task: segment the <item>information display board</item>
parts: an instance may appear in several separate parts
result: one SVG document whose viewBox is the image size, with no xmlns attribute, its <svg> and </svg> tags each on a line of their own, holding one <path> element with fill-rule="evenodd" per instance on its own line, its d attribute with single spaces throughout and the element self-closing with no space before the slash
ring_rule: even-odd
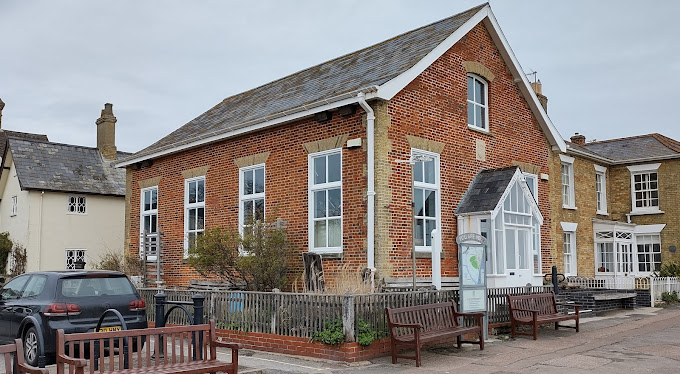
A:
<svg viewBox="0 0 680 374">
<path fill-rule="evenodd" d="M 461 312 L 487 312 L 487 296 L 486 263 L 486 250 L 487 240 L 483 236 L 473 233 L 459 235 L 456 240 L 459 250 L 459 262 L 460 308 Z M 484 321 L 484 331 L 486 335 L 488 321 L 485 314 Z"/>
</svg>

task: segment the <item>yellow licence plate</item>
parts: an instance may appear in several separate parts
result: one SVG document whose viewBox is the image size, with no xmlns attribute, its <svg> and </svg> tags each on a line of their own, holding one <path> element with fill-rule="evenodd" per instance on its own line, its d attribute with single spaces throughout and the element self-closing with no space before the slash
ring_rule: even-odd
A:
<svg viewBox="0 0 680 374">
<path fill-rule="evenodd" d="M 101 327 L 99 331 L 99 332 L 116 331 L 121 331 L 121 327 L 119 326 L 113 326 L 109 327 Z"/>
</svg>

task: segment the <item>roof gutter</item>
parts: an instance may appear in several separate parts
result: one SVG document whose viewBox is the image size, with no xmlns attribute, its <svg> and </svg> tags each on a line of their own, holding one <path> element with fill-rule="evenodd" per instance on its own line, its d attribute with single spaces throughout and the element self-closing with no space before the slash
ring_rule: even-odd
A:
<svg viewBox="0 0 680 374">
<path fill-rule="evenodd" d="M 151 154 L 126 159 L 114 164 L 118 168 L 126 167 L 145 160 L 153 159 L 192 148 L 244 134 L 257 131 L 269 127 L 293 121 L 321 112 L 350 104 L 355 104 L 359 102 L 358 94 L 363 93 L 366 99 L 372 99 L 377 91 L 377 86 L 371 86 L 330 98 L 321 100 L 272 115 L 240 123 L 237 125 L 230 127 L 228 131 L 216 133 L 211 136 L 186 143 L 177 143 L 166 146 Z"/>
<path fill-rule="evenodd" d="M 622 160 L 619 161 L 610 159 L 605 157 L 595 155 L 582 151 L 579 149 L 568 146 L 567 153 L 575 154 L 586 158 L 604 163 L 611 166 L 625 165 L 630 164 L 663 160 L 680 159 L 680 153 L 672 155 L 658 156 L 647 157 L 641 158 Z"/>
<path fill-rule="evenodd" d="M 374 164 L 374 129 L 375 115 L 372 109 L 365 100 L 365 96 L 363 92 L 358 92 L 357 97 L 358 103 L 366 113 L 367 123 L 367 185 L 367 266 L 373 275 L 375 271 L 375 238 L 374 234 L 375 228 L 375 211 Z"/>
</svg>

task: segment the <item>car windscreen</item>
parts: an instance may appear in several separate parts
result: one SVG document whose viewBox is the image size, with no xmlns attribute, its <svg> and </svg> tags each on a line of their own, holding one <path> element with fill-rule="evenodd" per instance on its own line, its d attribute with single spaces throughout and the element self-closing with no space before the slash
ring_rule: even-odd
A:
<svg viewBox="0 0 680 374">
<path fill-rule="evenodd" d="M 69 278 L 61 279 L 61 294 L 66 297 L 86 297 L 108 295 L 113 296 L 130 295 L 134 295 L 134 290 L 129 280 L 125 277 L 85 277 Z"/>
</svg>

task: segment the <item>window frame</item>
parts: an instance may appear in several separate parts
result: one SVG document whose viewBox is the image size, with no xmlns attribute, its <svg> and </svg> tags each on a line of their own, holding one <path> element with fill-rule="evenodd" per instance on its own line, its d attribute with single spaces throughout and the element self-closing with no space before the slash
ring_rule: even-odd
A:
<svg viewBox="0 0 680 374">
<path fill-rule="evenodd" d="M 411 166 L 411 173 L 413 190 L 411 191 L 412 215 L 413 226 L 411 232 L 411 238 L 415 243 L 415 236 L 416 222 L 418 219 L 434 221 L 436 226 L 432 229 L 437 229 L 441 231 L 441 184 L 440 161 L 440 154 L 419 149 L 411 148 L 411 153 L 412 157 L 420 155 L 426 157 L 431 158 L 434 163 L 434 173 L 435 183 L 429 183 L 424 181 L 420 182 L 415 180 L 415 164 Z M 425 215 L 421 216 L 416 216 L 415 205 L 415 197 L 416 189 L 423 190 L 431 190 L 435 192 L 435 216 L 434 220 Z M 428 247 L 426 238 L 427 232 L 427 225 L 424 221 L 423 228 L 423 243 L 426 245 L 415 245 L 415 251 L 421 253 L 432 253 L 432 242 Z M 423 199 L 423 211 L 425 208 L 425 199 Z M 422 160 L 420 163 L 424 163 Z"/>
<path fill-rule="evenodd" d="M 243 235 L 243 231 L 247 224 L 245 221 L 245 203 L 262 199 L 262 220 L 264 220 L 266 216 L 266 168 L 264 163 L 239 168 L 239 206 L 238 213 L 239 231 L 241 235 Z M 260 193 L 256 193 L 253 186 L 253 193 L 246 195 L 244 191 L 245 183 L 245 173 L 253 171 L 253 180 L 255 180 L 255 171 L 261 169 L 262 169 L 263 177 L 263 191 Z"/>
<path fill-rule="evenodd" d="M 653 214 L 664 213 L 660 208 L 661 197 L 659 185 L 659 174 L 658 170 L 661 164 L 660 162 L 655 164 L 650 164 L 627 166 L 627 167 L 630 172 L 630 178 L 631 182 L 630 186 L 631 192 L 631 214 Z M 656 198 L 657 202 L 657 206 L 636 207 L 636 193 L 635 184 L 636 186 L 635 178 L 636 176 L 645 174 L 649 175 L 656 174 L 656 189 L 640 190 L 640 192 L 645 192 L 650 193 L 656 190 L 657 196 Z M 647 198 L 648 200 L 653 198 Z"/>
<path fill-rule="evenodd" d="M 309 252 L 324 254 L 339 254 L 343 252 L 344 238 L 344 210 L 343 187 L 343 155 L 342 148 L 336 148 L 308 154 L 308 246 Z M 328 216 L 322 217 L 326 222 L 326 247 L 315 247 L 315 222 L 321 220 L 315 218 L 314 214 L 315 210 L 315 193 L 321 191 L 326 191 L 340 189 L 340 213 L 339 217 L 340 223 L 340 246 L 328 246 L 329 236 L 328 224 L 329 220 Z M 323 157 L 327 160 L 330 155 L 340 155 L 340 177 L 339 181 L 327 182 L 316 184 L 314 180 L 315 173 L 314 170 L 314 160 Z M 326 161 L 326 178 L 328 175 L 328 164 Z M 328 200 L 328 194 L 326 194 L 326 203 Z"/>
<path fill-rule="evenodd" d="M 88 211 L 87 206 L 87 197 L 83 195 L 67 195 L 67 214 L 76 215 L 87 215 Z M 81 205 L 79 201 L 81 199 L 83 200 L 82 204 L 83 210 L 82 212 L 78 211 L 78 207 Z M 73 198 L 75 201 L 74 203 L 75 211 L 70 210 L 72 204 L 71 201 Z"/>
<path fill-rule="evenodd" d="M 523 175 L 527 184 L 527 188 L 528 186 L 531 192 L 532 188 L 532 186 L 535 192 L 535 196 L 533 196 L 536 202 L 538 203 L 539 201 L 539 188 L 538 190 L 539 185 L 538 181 L 539 176 L 536 174 L 531 173 L 527 172 L 523 172 Z M 534 194 L 533 192 L 532 195 Z"/>
<path fill-rule="evenodd" d="M 604 215 L 608 215 L 607 210 L 607 180 L 606 176 L 607 168 L 599 165 L 594 165 L 595 173 L 595 180 L 596 202 L 596 214 Z"/>
<path fill-rule="evenodd" d="M 72 248 L 70 249 L 65 249 L 65 261 L 64 265 L 66 270 L 75 270 L 75 262 L 80 258 L 84 261 L 85 261 L 86 255 L 86 249 L 78 248 Z M 82 256 L 74 255 L 74 259 L 70 265 L 69 264 L 69 252 L 72 252 L 82 252 Z M 68 266 L 73 266 L 71 267 Z"/>
<path fill-rule="evenodd" d="M 145 187 L 140 190 L 140 225 L 139 229 L 140 233 L 140 244 L 139 251 L 140 257 L 144 255 L 143 247 L 144 245 L 143 241 L 144 239 L 144 230 L 145 226 L 144 223 L 145 217 L 149 217 L 156 216 L 156 232 L 148 235 L 153 238 L 157 246 L 160 229 L 159 228 L 158 214 L 159 196 L 158 190 L 158 185 L 153 186 Z M 156 208 L 154 209 L 145 210 L 145 193 L 150 191 L 153 195 L 153 191 L 157 192 L 156 193 Z M 157 254 L 157 248 L 156 251 L 148 252 L 152 254 L 149 255 L 149 259 L 155 259 L 155 255 Z"/>
<path fill-rule="evenodd" d="M 16 216 L 18 212 L 18 197 L 19 196 L 15 195 L 11 197 L 11 203 L 12 201 L 11 208 L 11 212 L 10 216 Z"/>
<path fill-rule="evenodd" d="M 469 123 L 469 115 L 467 120 L 469 128 L 479 131 L 488 132 L 490 131 L 489 120 L 489 103 L 488 99 L 489 83 L 486 79 L 479 75 L 471 73 L 466 74 L 467 89 L 467 93 L 470 89 L 469 84 L 469 78 L 472 78 L 473 90 L 475 86 L 474 84 L 476 80 L 481 83 L 483 87 L 484 92 L 483 94 L 484 104 L 471 100 L 466 96 L 467 106 L 468 114 L 470 105 L 474 107 L 482 107 L 484 110 L 484 127 L 480 126 L 476 123 Z M 473 118 L 476 119 L 476 111 L 473 111 Z M 473 98 L 474 96 L 474 90 L 473 92 Z"/>
<path fill-rule="evenodd" d="M 572 157 L 560 154 L 561 166 L 561 185 L 562 205 L 564 209 L 576 209 L 575 198 L 574 168 L 574 158 Z M 565 177 L 564 169 L 566 166 L 567 174 L 568 184 L 565 185 Z M 567 190 L 565 195 L 565 186 L 566 186 Z M 565 196 L 566 196 L 567 201 L 565 201 Z"/>
<path fill-rule="evenodd" d="M 185 179 L 184 200 L 184 258 L 189 258 L 189 253 L 190 241 L 189 237 L 191 233 L 196 233 L 197 236 L 201 234 L 205 231 L 206 211 L 206 206 L 205 202 L 207 195 L 207 185 L 205 176 L 200 176 L 196 177 Z M 198 182 L 203 180 L 203 200 L 192 203 L 189 202 L 189 187 L 190 183 Z M 203 227 L 192 230 L 189 229 L 189 210 L 196 209 L 197 213 L 199 208 L 203 208 Z M 197 224 L 198 222 L 198 214 L 196 214 Z"/>
</svg>

